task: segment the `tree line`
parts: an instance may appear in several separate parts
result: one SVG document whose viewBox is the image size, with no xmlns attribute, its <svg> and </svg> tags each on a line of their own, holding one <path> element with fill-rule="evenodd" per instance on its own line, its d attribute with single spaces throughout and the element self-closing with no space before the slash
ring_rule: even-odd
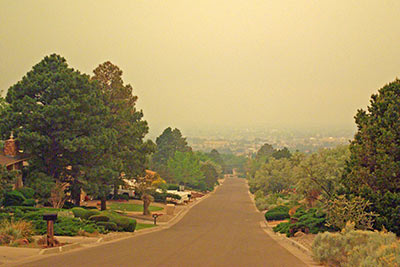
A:
<svg viewBox="0 0 400 267">
<path fill-rule="evenodd" d="M 316 205 L 323 207 L 331 221 L 342 221 L 338 225 L 344 226 L 343 221 L 352 221 L 357 227 L 362 228 L 386 229 L 400 235 L 400 108 L 400 80 L 396 79 L 379 90 L 377 94 L 373 94 L 367 110 L 358 110 L 355 119 L 357 130 L 354 138 L 348 146 L 341 146 L 331 149 L 323 149 L 311 154 L 297 152 L 292 154 L 285 152 L 285 156 L 279 158 L 273 156 L 276 152 L 271 145 L 267 144 L 260 149 L 255 157 L 248 160 L 246 167 L 251 192 L 255 193 L 257 206 L 261 209 L 267 209 L 279 202 L 279 194 L 288 194 L 293 201 L 304 200 L 309 207 Z"/>
<path fill-rule="evenodd" d="M 22 171 L 25 186 L 35 189 L 35 198 L 46 204 L 52 197 L 66 198 L 69 194 L 74 203 L 79 206 L 81 190 L 101 199 L 101 209 L 106 209 L 106 199 L 113 187 L 115 191 L 119 186 L 124 184 L 124 179 L 135 179 L 146 177 L 145 169 L 151 168 L 156 171 L 169 183 L 182 184 L 192 188 L 204 191 L 213 189 L 218 180 L 226 171 L 226 167 L 220 154 L 215 149 L 209 153 L 193 152 L 179 130 L 168 127 L 154 142 L 145 138 L 149 130 L 147 121 L 143 119 L 143 111 L 135 108 L 138 97 L 134 95 L 132 86 L 123 82 L 121 69 L 108 61 L 95 68 L 92 75 L 85 74 L 68 66 L 66 59 L 59 55 L 53 54 L 45 57 L 37 64 L 19 81 L 8 89 L 6 97 L 0 99 L 0 134 L 3 140 L 8 139 L 12 133 L 24 154 L 29 155 L 29 164 Z M 1 171 L 1 194 L 11 189 L 10 185 L 15 177 L 2 166 Z"/>
</svg>

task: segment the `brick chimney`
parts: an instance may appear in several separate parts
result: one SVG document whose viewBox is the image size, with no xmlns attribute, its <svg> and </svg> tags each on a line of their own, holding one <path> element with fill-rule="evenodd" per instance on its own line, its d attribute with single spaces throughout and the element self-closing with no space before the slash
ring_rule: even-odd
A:
<svg viewBox="0 0 400 267">
<path fill-rule="evenodd" d="M 4 146 L 4 155 L 6 156 L 13 157 L 17 156 L 18 152 L 16 141 L 14 138 L 12 131 L 11 134 L 10 139 L 6 140 Z"/>
</svg>

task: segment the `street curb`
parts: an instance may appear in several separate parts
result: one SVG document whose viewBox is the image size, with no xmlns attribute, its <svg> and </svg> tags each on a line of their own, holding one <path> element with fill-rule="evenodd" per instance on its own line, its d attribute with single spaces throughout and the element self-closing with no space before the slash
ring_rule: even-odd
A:
<svg viewBox="0 0 400 267">
<path fill-rule="evenodd" d="M 168 222 L 166 224 L 151 228 L 143 229 L 130 234 L 118 235 L 109 236 L 101 237 L 94 241 L 89 243 L 84 243 L 78 242 L 70 244 L 60 247 L 41 249 L 37 255 L 22 259 L 19 262 L 18 260 L 8 264 L 11 266 L 18 266 L 24 263 L 28 263 L 39 259 L 40 256 L 49 257 L 54 256 L 59 253 L 66 252 L 70 252 L 70 251 L 78 248 L 83 249 L 89 248 L 95 246 L 104 245 L 101 243 L 112 243 L 117 242 L 124 239 L 133 238 L 142 235 L 160 231 L 166 229 L 168 229 L 180 221 L 186 214 L 192 208 L 200 203 L 215 193 L 222 184 L 215 187 L 213 191 L 204 196 L 186 208 L 178 212 L 175 217 Z"/>
<path fill-rule="evenodd" d="M 72 243 L 74 244 L 70 244 L 58 247 L 50 248 L 41 249 L 38 254 L 41 255 L 46 255 L 58 253 L 69 251 L 82 246 L 81 245 L 80 243 Z"/>
<path fill-rule="evenodd" d="M 307 265 L 312 266 L 319 266 L 312 258 L 312 253 L 310 250 L 299 243 L 298 242 L 291 239 L 282 234 L 274 232 L 265 219 L 264 215 L 263 218 L 264 218 L 263 222 L 260 222 L 260 227 L 263 229 L 266 234 L 279 243 L 279 241 L 287 243 L 288 245 L 293 247 L 297 249 L 302 253 L 306 255 L 309 259 L 304 259 L 308 262 L 302 261 L 305 262 Z M 254 205 L 254 207 L 259 213 L 264 214 L 260 211 L 259 211 L 255 205 L 255 201 L 254 196 L 248 189 L 248 193 L 250 197 L 250 198 Z M 248 180 L 246 180 L 246 183 L 249 189 L 248 183 Z"/>
<path fill-rule="evenodd" d="M 267 221 L 264 221 L 265 225 L 266 231 L 270 232 L 269 233 L 277 236 L 294 246 L 310 256 L 312 256 L 312 252 L 307 248 L 298 242 L 294 240 L 287 237 L 286 236 L 286 235 L 280 233 L 274 232 L 272 228 L 269 226 Z"/>
</svg>

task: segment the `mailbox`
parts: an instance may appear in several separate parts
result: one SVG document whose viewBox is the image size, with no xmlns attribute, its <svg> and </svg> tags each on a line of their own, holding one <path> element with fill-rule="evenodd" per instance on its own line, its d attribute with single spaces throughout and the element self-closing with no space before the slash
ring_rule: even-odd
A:
<svg viewBox="0 0 400 267">
<path fill-rule="evenodd" d="M 55 221 L 57 218 L 57 214 L 50 213 L 48 214 L 43 214 L 43 220 L 50 221 Z"/>
<path fill-rule="evenodd" d="M 158 214 L 154 213 L 156 214 L 152 214 L 152 216 L 154 220 L 154 225 L 156 225 L 156 221 L 158 217 L 164 215 L 162 214 Z"/>
</svg>

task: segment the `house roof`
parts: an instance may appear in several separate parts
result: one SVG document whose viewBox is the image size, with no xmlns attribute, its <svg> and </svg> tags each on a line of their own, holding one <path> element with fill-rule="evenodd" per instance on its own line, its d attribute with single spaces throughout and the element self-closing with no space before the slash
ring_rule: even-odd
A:
<svg viewBox="0 0 400 267">
<path fill-rule="evenodd" d="M 0 151 L 0 164 L 6 166 L 6 167 L 28 159 L 28 156 L 23 154 L 22 155 L 18 155 L 14 157 L 9 156 L 5 156 L 3 152 L 4 151 Z"/>
</svg>

